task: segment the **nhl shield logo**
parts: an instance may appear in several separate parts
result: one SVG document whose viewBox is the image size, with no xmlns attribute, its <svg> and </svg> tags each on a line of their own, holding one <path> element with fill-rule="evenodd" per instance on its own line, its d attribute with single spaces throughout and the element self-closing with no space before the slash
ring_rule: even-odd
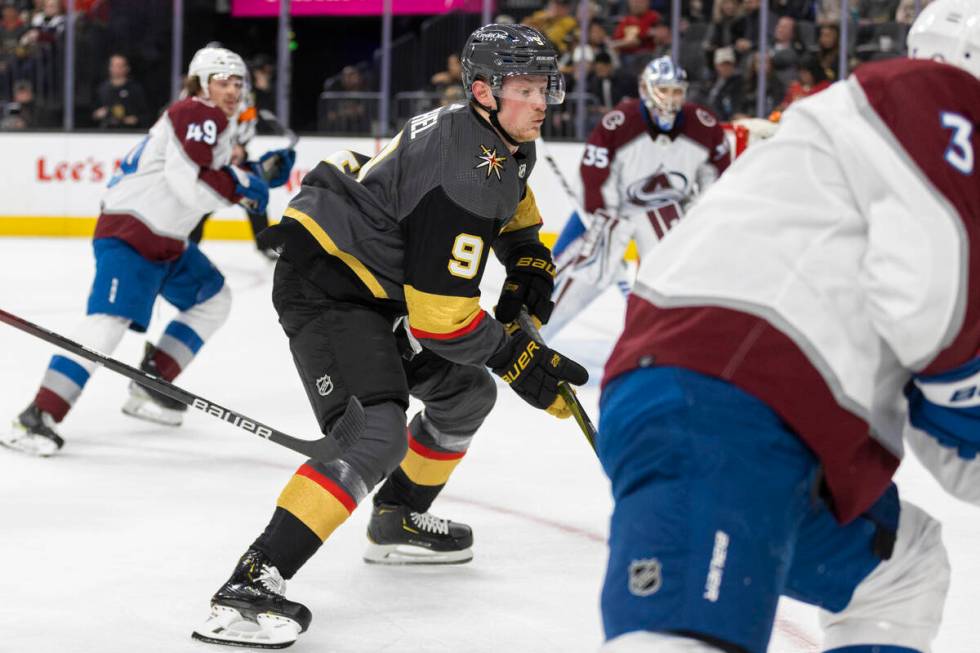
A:
<svg viewBox="0 0 980 653">
<path fill-rule="evenodd" d="M 330 394 L 334 388 L 334 385 L 329 375 L 324 375 L 316 380 L 317 389 L 320 396 L 326 396 Z"/>
<path fill-rule="evenodd" d="M 662 583 L 661 562 L 655 558 L 630 561 L 628 587 L 631 594 L 641 597 L 653 595 L 660 589 Z"/>
<path fill-rule="evenodd" d="M 526 163 L 521 163 L 518 168 L 518 177 L 522 179 L 524 178 L 526 173 L 527 165 Z"/>
</svg>

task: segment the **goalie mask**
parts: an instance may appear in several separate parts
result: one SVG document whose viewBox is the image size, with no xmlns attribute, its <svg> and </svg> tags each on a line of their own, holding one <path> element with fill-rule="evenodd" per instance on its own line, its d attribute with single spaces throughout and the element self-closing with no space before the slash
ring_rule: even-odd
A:
<svg viewBox="0 0 980 653">
<path fill-rule="evenodd" d="M 959 67 L 980 79 L 980 4 L 975 0 L 935 0 L 923 9 L 911 27 L 907 39 L 908 52 L 911 58 L 938 60 Z"/>
<path fill-rule="evenodd" d="M 639 78 L 639 95 L 656 124 L 662 131 L 669 131 L 673 128 L 677 115 L 682 109 L 685 102 L 688 85 L 686 72 L 672 61 L 670 57 L 665 56 L 652 60 L 644 69 Z"/>
<path fill-rule="evenodd" d="M 244 62 L 240 56 L 233 52 L 224 48 L 212 47 L 206 47 L 197 51 L 191 60 L 188 70 L 188 76 L 197 77 L 205 98 L 209 100 L 208 84 L 211 78 L 226 79 L 236 76 L 242 79 L 244 85 L 248 77 L 247 69 Z"/>
<path fill-rule="evenodd" d="M 558 53 L 547 38 L 535 29 L 524 25 L 492 24 L 475 30 L 466 41 L 461 57 L 464 85 L 468 99 L 473 100 L 472 84 L 479 79 L 487 83 L 495 97 L 505 99 L 504 80 L 508 76 L 523 75 L 545 76 L 547 81 L 543 96 L 548 105 L 562 104 L 565 94 L 564 80 L 558 69 Z"/>
</svg>

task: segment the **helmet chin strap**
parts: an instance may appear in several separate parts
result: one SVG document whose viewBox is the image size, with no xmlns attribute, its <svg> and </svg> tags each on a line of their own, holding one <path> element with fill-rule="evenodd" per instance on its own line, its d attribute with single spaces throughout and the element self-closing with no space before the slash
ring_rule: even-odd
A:
<svg viewBox="0 0 980 653">
<path fill-rule="evenodd" d="M 498 115 L 499 109 L 486 106 L 474 98 L 472 102 L 488 113 L 491 125 L 495 128 L 506 143 L 514 147 L 519 147 L 520 143 L 513 138 L 500 123 Z M 502 102 L 502 98 L 497 98 L 498 108 Z"/>
</svg>

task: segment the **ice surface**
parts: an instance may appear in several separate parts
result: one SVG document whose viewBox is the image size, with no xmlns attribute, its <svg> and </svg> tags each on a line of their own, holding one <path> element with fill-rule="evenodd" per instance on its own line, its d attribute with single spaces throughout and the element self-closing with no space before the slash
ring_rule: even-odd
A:
<svg viewBox="0 0 980 653">
<path fill-rule="evenodd" d="M 224 581 L 238 557 L 266 524 L 279 491 L 302 457 L 192 409 L 180 429 L 145 424 L 120 414 L 128 380 L 100 369 L 60 429 L 68 444 L 58 456 L 40 460 L 0 450 L 0 653 L 140 653 L 224 650 L 190 640 L 190 631 L 206 617 L 209 596 Z M 361 506 L 290 583 L 288 595 L 313 609 L 313 626 L 292 650 L 325 653 L 595 652 L 602 641 L 597 600 L 605 562 L 605 537 L 611 504 L 606 478 L 575 425 L 533 410 L 501 385 L 498 403 L 432 512 L 472 524 L 477 540 L 472 564 L 439 568 L 385 568 L 360 562 L 369 510 Z M 235 297 L 231 317 L 178 382 L 190 390 L 299 437 L 319 434 L 270 302 L 271 266 L 246 243 L 205 243 L 204 249 L 226 275 Z M 0 241 L 0 307 L 67 335 L 82 316 L 93 270 L 90 242 L 82 239 L 4 239 Z M 947 498 L 913 460 L 900 471 L 902 493 L 941 519 L 955 574 L 946 619 L 935 649 L 939 653 L 973 653 L 980 647 L 974 614 L 980 577 L 980 520 L 975 510 Z M 31 400 L 53 347 L 0 323 L 0 420 L 10 420 Z M 621 321 L 623 302 L 614 289 L 552 344 L 589 364 L 595 378 Z M 780 610 L 771 652 L 796 653 L 819 651 L 815 611 L 789 601 Z M 143 337 L 130 332 L 113 356 L 133 364 L 140 360 Z M 157 304 L 150 335 L 155 338 L 174 312 L 163 302 Z M 487 277 L 484 306 L 491 306 L 502 275 L 495 267 Z M 597 387 L 591 386 L 580 394 L 596 420 Z"/>
</svg>

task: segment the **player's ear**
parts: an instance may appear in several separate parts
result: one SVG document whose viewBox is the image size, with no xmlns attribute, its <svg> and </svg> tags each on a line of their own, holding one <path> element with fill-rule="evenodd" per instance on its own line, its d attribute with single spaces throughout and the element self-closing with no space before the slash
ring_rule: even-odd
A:
<svg viewBox="0 0 980 653">
<path fill-rule="evenodd" d="M 487 107 L 496 108 L 496 100 L 493 95 L 490 85 L 482 80 L 475 80 L 472 85 L 473 98 L 482 106 Z"/>
</svg>

